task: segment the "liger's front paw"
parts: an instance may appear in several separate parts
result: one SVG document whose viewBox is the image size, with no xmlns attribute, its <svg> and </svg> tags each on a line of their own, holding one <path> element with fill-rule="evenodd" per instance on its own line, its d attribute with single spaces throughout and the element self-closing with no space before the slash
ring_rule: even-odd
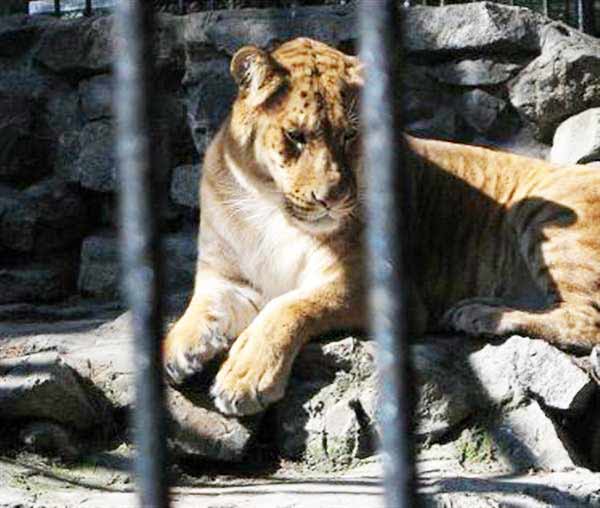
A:
<svg viewBox="0 0 600 508">
<path fill-rule="evenodd" d="M 211 360 L 228 349 L 230 340 L 218 331 L 216 324 L 194 321 L 195 322 L 186 321 L 184 317 L 174 325 L 167 335 L 163 349 L 163 358 L 167 379 L 174 384 L 180 384 L 193 375 L 201 372 L 206 364 Z"/>
<path fill-rule="evenodd" d="M 284 393 L 289 374 L 290 359 L 285 351 L 275 349 L 262 339 L 254 339 L 245 331 L 234 344 L 225 363 L 221 366 L 211 390 L 215 405 L 224 414 L 241 416 L 254 414 L 262 411 L 270 404 L 282 398 Z"/>
</svg>

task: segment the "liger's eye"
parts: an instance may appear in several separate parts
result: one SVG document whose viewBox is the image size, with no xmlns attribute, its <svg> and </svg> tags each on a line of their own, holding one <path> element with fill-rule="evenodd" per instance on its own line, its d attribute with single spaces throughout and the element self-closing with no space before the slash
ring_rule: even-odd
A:
<svg viewBox="0 0 600 508">
<path fill-rule="evenodd" d="M 303 132 L 299 130 L 286 130 L 285 133 L 286 138 L 292 143 L 297 150 L 301 151 L 304 147 L 306 143 L 306 138 Z"/>
</svg>

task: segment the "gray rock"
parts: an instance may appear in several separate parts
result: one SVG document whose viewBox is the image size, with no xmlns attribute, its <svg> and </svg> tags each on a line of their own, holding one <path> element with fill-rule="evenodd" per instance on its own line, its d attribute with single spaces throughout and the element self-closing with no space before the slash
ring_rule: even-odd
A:
<svg viewBox="0 0 600 508">
<path fill-rule="evenodd" d="M 261 415 L 242 419 L 224 416 L 213 409 L 208 409 L 194 398 L 169 388 L 167 392 L 167 401 L 170 417 L 170 424 L 169 443 L 174 452 L 178 455 L 206 458 L 231 462 L 241 460 L 250 445 L 261 420 Z"/>
<path fill-rule="evenodd" d="M 532 396 L 549 408 L 561 410 L 576 414 L 584 410 L 590 401 L 595 389 L 594 382 L 571 359 L 568 355 L 545 342 L 517 336 L 513 336 L 499 345 L 487 345 L 469 356 L 469 365 L 479 382 L 485 389 L 485 397 L 496 406 L 517 407 Z"/>
<path fill-rule="evenodd" d="M 59 354 L 53 353 L 39 353 L 27 357 L 7 358 L 0 360 L 0 413 L 3 419 L 19 419 L 24 418 L 45 419 L 69 425 L 76 429 L 85 430 L 97 424 L 99 420 L 99 410 L 86 392 L 77 373 L 63 361 Z"/>
<path fill-rule="evenodd" d="M 476 60 L 468 59 L 435 65 L 427 68 L 426 72 L 439 82 L 446 84 L 464 86 L 474 86 L 497 85 L 505 82 L 515 75 L 522 66 L 511 63 L 502 63 L 490 58 L 481 58 Z"/>
<path fill-rule="evenodd" d="M 552 149 L 550 155 L 550 161 L 560 164 L 582 164 L 600 160 L 600 108 L 592 108 L 569 118 L 560 124 L 554 135 Z"/>
<path fill-rule="evenodd" d="M 376 435 L 375 420 L 376 396 L 377 396 L 373 345 L 351 337 L 330 343 L 309 343 L 300 353 L 294 364 L 293 375 L 284 398 L 274 409 L 277 432 L 275 439 L 283 456 L 333 468 L 348 464 L 357 459 L 374 452 Z"/>
<path fill-rule="evenodd" d="M 451 5 L 443 7 L 429 7 L 415 6 L 407 11 L 405 26 L 404 39 L 407 50 L 414 53 L 429 53 L 433 52 L 450 53 L 462 53 L 474 51 L 478 54 L 495 54 L 502 53 L 514 55 L 520 53 L 536 53 L 540 46 L 540 30 L 549 21 L 526 8 L 508 6 L 490 2 L 477 2 L 463 5 Z"/>
<path fill-rule="evenodd" d="M 81 105 L 83 113 L 87 120 L 96 120 L 113 116 L 112 107 L 113 96 L 112 83 L 112 76 L 108 75 L 101 75 L 79 82 L 79 92 L 81 100 Z"/>
<path fill-rule="evenodd" d="M 354 24 L 354 15 L 352 9 L 347 7 L 307 7 L 292 9 L 262 9 L 222 11 L 215 15 L 209 12 L 191 14 L 185 17 L 184 30 L 186 49 L 188 53 L 206 48 L 207 45 L 213 45 L 218 52 L 224 52 L 231 56 L 243 45 L 252 44 L 262 47 L 273 47 L 279 42 L 297 37 L 308 36 L 333 45 L 351 41 L 357 36 Z"/>
<path fill-rule="evenodd" d="M 489 133 L 497 130 L 501 121 L 501 117 L 507 105 L 506 102 L 480 89 L 475 89 L 464 93 L 457 101 L 457 108 L 458 112 L 470 127 L 479 133 Z"/>
<path fill-rule="evenodd" d="M 57 22 L 56 18 L 48 16 L 39 16 L 31 17 L 26 15 L 0 16 L 0 56 L 11 57 L 19 56 L 29 50 L 39 39 L 45 28 Z"/>
<path fill-rule="evenodd" d="M 81 260 L 78 284 L 79 291 L 84 295 L 107 299 L 117 299 L 120 294 L 120 268 L 118 239 L 111 233 L 104 233 L 87 237 L 83 242 L 81 252 Z M 195 264 L 197 252 L 195 234 L 177 233 L 166 235 L 164 239 L 166 282 L 167 288 L 174 289 L 190 288 L 195 275 Z"/>
<path fill-rule="evenodd" d="M 138 368 L 135 356 L 130 314 L 126 313 L 100 326 L 96 325 L 82 330 L 66 330 L 61 333 L 24 335 L 0 343 L 0 358 L 16 351 L 20 354 L 42 347 L 46 350 L 61 352 L 31 354 L 22 361 L 47 355 L 51 358 L 57 358 L 58 365 L 76 378 L 82 380 L 83 396 L 90 398 L 93 394 L 100 399 L 94 403 L 93 408 L 102 407 L 102 414 L 92 414 L 92 424 L 98 428 L 108 424 L 115 410 L 132 409 L 135 403 L 135 375 Z M 183 394 L 170 388 L 167 389 L 167 404 L 169 412 L 170 435 L 169 440 L 171 446 L 177 454 L 227 461 L 239 461 L 250 445 L 260 422 L 261 416 L 239 419 L 224 416 L 214 410 L 208 398 L 208 391 L 201 387 L 194 386 L 194 391 Z M 49 404 L 57 398 L 64 397 L 66 407 L 68 395 L 61 384 L 47 386 L 46 394 Z M 87 425 L 86 412 L 74 410 L 70 413 L 75 420 L 75 429 Z M 36 370 L 31 369 L 18 378 L 18 382 L 35 385 Z M 0 375 L 0 411 L 4 409 L 2 403 L 6 376 Z M 33 418 L 43 418 L 42 412 L 33 414 Z M 0 360 L 0 374 L 4 372 Z M 17 399 L 20 404 L 27 400 Z M 63 421 L 54 417 L 54 421 Z"/>
<path fill-rule="evenodd" d="M 512 472 L 528 470 L 532 468 L 540 470 L 552 471 L 570 469 L 582 465 L 578 459 L 572 457 L 570 451 L 558 432 L 556 427 L 537 402 L 531 401 L 528 405 L 514 409 L 493 422 L 488 431 L 494 444 L 495 459 L 505 466 L 507 470 Z"/>
<path fill-rule="evenodd" d="M 117 239 L 112 234 L 106 233 L 86 237 L 82 242 L 80 268 L 77 285 L 80 293 L 84 295 L 108 299 L 118 299 L 120 295 L 120 269 Z"/>
<path fill-rule="evenodd" d="M 462 339 L 432 339 L 423 344 L 417 344 L 412 347 L 414 375 L 416 379 L 417 397 L 415 413 L 417 420 L 416 434 L 421 439 L 435 440 L 443 436 L 477 411 L 480 406 L 479 389 L 476 384 L 472 382 L 471 374 L 465 367 L 465 359 L 468 355 L 469 351 Z"/>
<path fill-rule="evenodd" d="M 3 92 L 0 88 L 0 181 L 15 183 L 22 185 L 27 184 L 48 173 L 52 169 L 45 160 L 46 145 L 35 140 L 34 125 L 36 104 L 28 97 L 14 90 Z"/>
<path fill-rule="evenodd" d="M 555 23 L 547 27 L 541 55 L 530 63 L 515 79 L 510 86 L 510 100 L 521 116 L 531 124 L 537 137 L 542 140 L 549 141 L 558 125 L 565 119 L 587 109 L 600 106 L 600 44 L 595 38 L 586 36 L 560 23 Z"/>
<path fill-rule="evenodd" d="M 81 18 L 74 20 L 63 20 L 48 27 L 41 37 L 34 56 L 35 60 L 45 67 L 56 73 L 78 73 L 82 74 L 101 73 L 109 71 L 112 62 L 113 36 L 112 17 L 95 17 L 93 18 Z"/>
<path fill-rule="evenodd" d="M 177 204 L 196 209 L 200 207 L 199 197 L 200 165 L 184 165 L 174 169 L 171 180 L 170 195 L 171 199 Z"/>
<path fill-rule="evenodd" d="M 5 191 L 0 193 L 0 242 L 5 248 L 19 252 L 27 252 L 46 253 L 72 246 L 80 240 L 87 226 L 87 208 L 80 193 L 63 182 L 55 178 L 51 178 L 34 185 L 19 193 Z"/>
<path fill-rule="evenodd" d="M 76 288 L 76 282 L 77 264 L 75 256 L 54 256 L 46 262 L 27 262 L 23 265 L 11 266 L 4 265 L 0 270 L 0 303 L 35 302 L 50 302 L 59 300 L 73 294 Z"/>
<path fill-rule="evenodd" d="M 110 70 L 113 59 L 114 32 L 112 15 L 88 18 L 84 17 L 71 20 L 62 20 L 50 26 L 44 31 L 36 48 L 34 57 L 37 62 L 58 74 L 82 75 L 86 76 L 105 73 Z M 184 59 L 182 18 L 159 14 L 155 43 L 157 50 L 155 63 L 159 70 L 166 71 L 175 67 L 182 68 Z"/>
<path fill-rule="evenodd" d="M 113 191 L 116 187 L 116 168 L 115 151 L 114 128 L 110 122 L 103 120 L 87 123 L 81 132 L 79 140 L 80 151 L 76 162 L 74 171 L 83 187 L 97 191 L 105 192 Z"/>
<path fill-rule="evenodd" d="M 461 133 L 461 122 L 454 108 L 446 106 L 440 106 L 433 114 L 433 116 L 422 117 L 415 121 L 409 122 L 405 129 L 412 134 L 421 137 L 430 137 L 438 139 L 442 139 L 453 140 L 460 139 Z"/>
<path fill-rule="evenodd" d="M 229 72 L 229 60 L 224 58 L 206 60 L 189 60 L 183 82 L 186 90 L 187 122 L 191 131 L 195 146 L 199 154 L 204 154 L 209 142 L 228 113 L 236 93 L 236 88 Z"/>
</svg>

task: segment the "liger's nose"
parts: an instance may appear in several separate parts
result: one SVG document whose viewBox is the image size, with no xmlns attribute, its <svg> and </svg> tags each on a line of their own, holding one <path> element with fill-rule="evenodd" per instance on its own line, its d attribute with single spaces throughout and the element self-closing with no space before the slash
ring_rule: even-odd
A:
<svg viewBox="0 0 600 508">
<path fill-rule="evenodd" d="M 342 194 L 341 186 L 337 185 L 335 186 L 331 186 L 324 188 L 319 189 L 311 193 L 313 199 L 322 206 L 327 209 L 331 209 L 339 201 Z"/>
</svg>

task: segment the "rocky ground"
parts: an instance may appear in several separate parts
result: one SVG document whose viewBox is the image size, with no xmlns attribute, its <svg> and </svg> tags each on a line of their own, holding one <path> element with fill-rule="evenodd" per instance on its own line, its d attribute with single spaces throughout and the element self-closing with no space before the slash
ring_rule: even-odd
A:
<svg viewBox="0 0 600 508">
<path fill-rule="evenodd" d="M 111 77 L 112 17 L 64 20 L 42 17 L 0 16 L 0 406 L 0 507 L 134 506 L 131 459 L 134 452 L 128 422 L 134 399 L 134 363 L 128 317 L 120 301 Z M 496 506 L 600 506 L 600 394 L 587 358 L 568 355 L 540 341 L 518 336 L 494 343 L 449 336 L 416 338 L 411 347 L 415 368 L 419 487 L 427 506 L 491 507 Z M 306 347 L 299 356 L 285 400 L 258 417 L 235 419 L 219 415 L 205 396 L 210 377 L 196 379 L 180 392 L 168 389 L 170 448 L 174 461 L 170 471 L 177 506 L 249 507 L 382 506 L 377 414 L 376 346 L 368 337 L 324 336 Z M 412 8 L 406 25 L 406 128 L 415 134 L 497 146 L 560 163 L 598 163 L 600 156 L 600 43 L 574 30 L 522 9 L 487 3 L 441 8 Z M 228 74 L 228 59 L 238 47 L 249 42 L 267 48 L 293 36 L 308 35 L 352 51 L 357 37 L 352 7 L 258 10 L 159 16 L 159 91 L 165 128 L 159 134 L 165 149 L 165 186 L 169 198 L 164 214 L 170 316 L 176 315 L 186 303 L 195 268 L 200 156 L 228 108 L 234 89 Z"/>
</svg>

